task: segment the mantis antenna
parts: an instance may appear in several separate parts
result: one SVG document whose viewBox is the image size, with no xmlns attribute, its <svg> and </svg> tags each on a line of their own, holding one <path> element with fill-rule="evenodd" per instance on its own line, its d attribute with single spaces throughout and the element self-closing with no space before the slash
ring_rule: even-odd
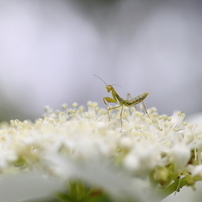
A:
<svg viewBox="0 0 202 202">
<path fill-rule="evenodd" d="M 102 81 L 107 85 L 107 83 L 102 79 L 98 76 L 94 74 L 93 75 L 98 78 Z"/>
<path fill-rule="evenodd" d="M 107 85 L 107 83 L 102 79 L 98 76 L 94 74 L 93 75 L 98 78 L 102 81 Z M 118 84 L 112 84 L 110 85 L 115 85 L 121 87 L 121 88 L 123 87 Z"/>
</svg>

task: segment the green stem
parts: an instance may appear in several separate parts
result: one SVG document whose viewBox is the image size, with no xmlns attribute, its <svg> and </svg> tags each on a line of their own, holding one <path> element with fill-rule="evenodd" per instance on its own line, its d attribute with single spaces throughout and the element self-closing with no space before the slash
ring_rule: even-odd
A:
<svg viewBox="0 0 202 202">
<path fill-rule="evenodd" d="M 187 185 L 187 181 L 186 177 L 182 178 L 177 177 L 172 184 L 171 184 L 165 188 L 163 188 L 161 187 L 156 190 L 156 194 L 158 197 L 159 201 L 163 200 L 165 198 L 171 194 L 175 192 L 179 192 L 179 191 L 183 186 Z"/>
</svg>

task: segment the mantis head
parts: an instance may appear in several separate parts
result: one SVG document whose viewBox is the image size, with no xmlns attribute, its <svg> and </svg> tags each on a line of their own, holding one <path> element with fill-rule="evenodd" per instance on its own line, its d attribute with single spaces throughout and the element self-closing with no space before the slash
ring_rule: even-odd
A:
<svg viewBox="0 0 202 202">
<path fill-rule="evenodd" d="M 106 85 L 107 92 L 110 92 L 113 88 L 111 85 Z"/>
</svg>

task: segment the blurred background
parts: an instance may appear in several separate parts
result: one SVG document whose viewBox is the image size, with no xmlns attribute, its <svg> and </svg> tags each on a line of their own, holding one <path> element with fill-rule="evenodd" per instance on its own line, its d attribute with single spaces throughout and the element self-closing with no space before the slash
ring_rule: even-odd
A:
<svg viewBox="0 0 202 202">
<path fill-rule="evenodd" d="M 170 115 L 176 110 L 184 111 L 188 116 L 202 110 L 202 24 L 202 0 L 196 0 L 76 0 L 28 0 L 24 1 L 0 0 L 0 121 L 14 119 L 29 119 L 34 120 L 42 115 L 44 106 L 48 105 L 55 110 L 60 108 L 63 103 L 70 105 L 74 102 L 85 106 L 89 100 L 98 102 L 101 107 L 105 107 L 101 98 L 109 95 L 106 91 L 104 83 L 92 75 L 95 74 L 102 78 L 108 84 L 120 84 L 123 88 L 114 86 L 121 97 L 125 98 L 128 92 L 134 97 L 145 92 L 151 92 L 145 101 L 147 108 L 155 106 L 161 114 L 166 114 Z M 197 195 L 189 188 L 190 192 L 183 193 L 183 201 L 198 201 L 196 197 L 200 196 L 200 188 Z M 164 202 L 173 201 L 182 201 L 178 192 L 176 197 L 167 198 Z"/>
<path fill-rule="evenodd" d="M 118 84 L 124 87 L 114 86 L 121 97 L 126 98 L 126 94 L 130 93 L 133 98 L 145 92 L 151 92 L 145 101 L 147 108 L 155 106 L 160 114 L 166 114 L 171 115 L 176 110 L 182 111 L 189 115 L 202 110 L 202 25 L 202 1 L 196 0 L 117 0 L 45 0 L 8 1 L 3 0 L 0 3 L 0 120 L 21 119 L 29 119 L 34 120 L 42 115 L 44 106 L 48 105 L 55 110 L 60 108 L 63 103 L 70 105 L 74 102 L 85 106 L 89 100 L 98 102 L 101 107 L 106 107 L 102 101 L 102 97 L 109 96 L 102 81 L 92 75 L 95 74 L 102 78 L 108 84 Z"/>
</svg>

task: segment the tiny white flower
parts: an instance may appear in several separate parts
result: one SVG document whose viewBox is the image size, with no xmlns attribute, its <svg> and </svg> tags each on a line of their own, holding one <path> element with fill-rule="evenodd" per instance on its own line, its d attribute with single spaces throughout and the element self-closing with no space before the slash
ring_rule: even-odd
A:
<svg viewBox="0 0 202 202">
<path fill-rule="evenodd" d="M 192 174 L 194 176 L 198 175 L 198 176 L 202 177 L 202 165 L 199 165 L 197 166 L 193 169 Z"/>
<path fill-rule="evenodd" d="M 160 155 L 159 157 L 158 149 L 149 144 L 145 142 L 143 142 L 139 144 L 136 144 L 133 148 L 126 156 L 124 160 L 124 164 L 126 167 L 128 169 L 136 174 L 141 175 L 149 174 L 154 167 L 155 166 L 159 164 Z"/>
<path fill-rule="evenodd" d="M 176 167 L 177 168 L 181 168 L 185 166 L 186 164 L 187 166 L 187 164 L 190 159 L 191 154 L 190 151 L 189 147 L 185 146 L 187 145 L 181 144 L 175 144 L 173 148 L 172 148 L 170 152 L 171 152 L 171 161 L 173 161 Z"/>
</svg>

